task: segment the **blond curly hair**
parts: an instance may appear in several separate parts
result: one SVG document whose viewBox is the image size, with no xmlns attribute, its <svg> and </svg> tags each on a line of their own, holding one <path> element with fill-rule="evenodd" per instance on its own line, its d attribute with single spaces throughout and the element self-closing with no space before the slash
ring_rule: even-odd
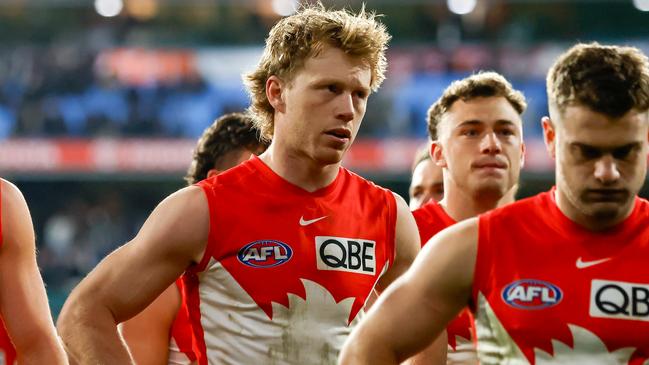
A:
<svg viewBox="0 0 649 365">
<path fill-rule="evenodd" d="M 251 99 L 251 104 L 248 113 L 261 133 L 262 138 L 270 140 L 273 134 L 274 120 L 274 110 L 266 96 L 266 80 L 274 75 L 289 83 L 296 73 L 304 64 L 307 59 L 318 55 L 326 45 L 341 49 L 347 54 L 361 59 L 367 63 L 371 70 L 371 90 L 376 91 L 384 80 L 387 63 L 385 55 L 387 44 L 391 37 L 387 32 L 385 25 L 377 21 L 377 15 L 362 8 L 356 15 L 348 10 L 326 10 L 322 4 L 303 7 L 295 14 L 282 19 L 272 28 L 266 41 L 266 45 L 260 61 L 255 70 L 243 77 Z"/>
</svg>

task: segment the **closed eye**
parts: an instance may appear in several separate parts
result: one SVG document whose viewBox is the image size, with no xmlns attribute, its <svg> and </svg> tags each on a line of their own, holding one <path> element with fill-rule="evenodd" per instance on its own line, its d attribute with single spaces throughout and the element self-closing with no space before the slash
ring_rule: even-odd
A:
<svg viewBox="0 0 649 365">
<path fill-rule="evenodd" d="M 633 144 L 629 145 L 617 148 L 612 151 L 612 155 L 615 159 L 622 160 L 627 159 L 631 154 L 636 149 L 637 145 Z"/>
<path fill-rule="evenodd" d="M 587 160 L 599 158 L 602 154 L 602 153 L 599 149 L 589 146 L 583 145 L 579 145 L 579 152 L 582 158 L 587 159 Z"/>
</svg>

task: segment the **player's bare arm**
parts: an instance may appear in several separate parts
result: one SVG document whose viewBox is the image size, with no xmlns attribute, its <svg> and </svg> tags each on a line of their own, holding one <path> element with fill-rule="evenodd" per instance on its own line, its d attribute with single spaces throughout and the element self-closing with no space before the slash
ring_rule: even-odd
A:
<svg viewBox="0 0 649 365">
<path fill-rule="evenodd" d="M 162 202 L 152 213 L 134 239 L 109 255 L 74 289 L 64 306 L 58 322 L 58 327 L 72 363 L 125 364 L 133 362 L 117 331 L 117 324 L 129 319 L 141 311 L 177 279 L 185 269 L 202 258 L 206 245 L 209 228 L 209 217 L 207 201 L 200 187 L 192 186 L 176 192 Z"/>
<path fill-rule="evenodd" d="M 388 271 L 382 276 L 377 285 L 377 290 L 380 292 L 393 282 L 400 276 L 407 271 L 417 255 L 420 249 L 420 242 L 416 223 L 405 201 L 398 194 L 392 194 L 395 196 L 397 217 L 396 221 L 395 236 L 395 257 L 394 262 Z"/>
<path fill-rule="evenodd" d="M 447 333 L 445 329 L 430 345 L 416 355 L 401 363 L 404 365 L 443 365 L 447 364 L 448 346 Z"/>
<path fill-rule="evenodd" d="M 47 299 L 44 285 L 37 266 L 35 251 L 35 238 L 31 219 L 27 205 L 20 191 L 13 184 L 0 179 L 2 186 L 2 219 L 3 241 L 0 250 L 0 313 L 5 322 L 10 337 L 16 349 L 18 362 L 22 364 L 67 364 L 66 356 L 56 334 Z"/>
<path fill-rule="evenodd" d="M 477 219 L 473 218 L 450 227 L 432 238 L 416 259 L 411 269 L 387 289 L 362 323 L 355 329 L 343 348 L 339 362 L 346 365 L 357 364 L 397 364 L 422 350 L 441 334 L 447 323 L 468 303 L 470 296 L 477 250 L 478 225 Z"/>
<path fill-rule="evenodd" d="M 147 307 L 141 312 L 132 318 L 120 324 L 119 328 L 121 334 L 129 349 L 131 355 L 135 363 L 139 365 L 165 365 L 168 363 L 169 347 L 169 333 L 181 303 L 181 298 L 178 287 L 173 283 Z"/>
</svg>

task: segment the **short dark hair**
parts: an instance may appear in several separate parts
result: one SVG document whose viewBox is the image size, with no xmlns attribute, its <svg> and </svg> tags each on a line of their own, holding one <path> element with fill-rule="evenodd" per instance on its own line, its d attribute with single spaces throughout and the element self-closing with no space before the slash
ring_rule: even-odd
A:
<svg viewBox="0 0 649 365">
<path fill-rule="evenodd" d="M 614 117 L 620 117 L 632 109 L 643 112 L 649 109 L 649 60 L 639 49 L 632 47 L 606 46 L 595 43 L 588 44 L 577 44 L 562 55 L 558 59 L 548 72 L 547 79 L 547 91 L 550 105 L 556 107 L 562 113 L 568 105 L 585 105 L 594 111 Z"/>
<path fill-rule="evenodd" d="M 204 131 L 199 140 L 193 154 L 193 160 L 186 174 L 185 179 L 188 184 L 194 184 L 206 178 L 209 170 L 215 168 L 219 170 L 225 170 L 234 166 L 225 166 L 227 162 L 224 157 L 231 152 L 243 149 L 249 150 L 254 153 L 263 150 L 267 147 L 266 143 L 260 140 L 259 133 L 252 121 L 245 113 L 232 113 L 221 116 L 215 122 Z"/>
</svg>

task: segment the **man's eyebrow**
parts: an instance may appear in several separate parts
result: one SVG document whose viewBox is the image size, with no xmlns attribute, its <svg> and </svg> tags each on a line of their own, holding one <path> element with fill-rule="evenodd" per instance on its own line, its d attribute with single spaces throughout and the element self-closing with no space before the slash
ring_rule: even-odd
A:
<svg viewBox="0 0 649 365">
<path fill-rule="evenodd" d="M 456 127 L 456 128 L 464 126 L 485 124 L 485 122 L 481 120 L 475 119 L 470 119 L 459 123 Z M 516 126 L 516 125 L 513 121 L 506 119 L 500 119 L 495 122 L 495 124 L 502 125 L 507 125 Z"/>
<path fill-rule="evenodd" d="M 627 144 L 615 146 L 601 146 L 593 145 L 581 142 L 571 142 L 570 145 L 581 148 L 590 149 L 594 149 L 599 151 L 606 152 L 618 150 L 625 149 L 629 148 L 630 149 L 642 146 L 642 142 L 637 142 L 632 142 Z"/>
</svg>

